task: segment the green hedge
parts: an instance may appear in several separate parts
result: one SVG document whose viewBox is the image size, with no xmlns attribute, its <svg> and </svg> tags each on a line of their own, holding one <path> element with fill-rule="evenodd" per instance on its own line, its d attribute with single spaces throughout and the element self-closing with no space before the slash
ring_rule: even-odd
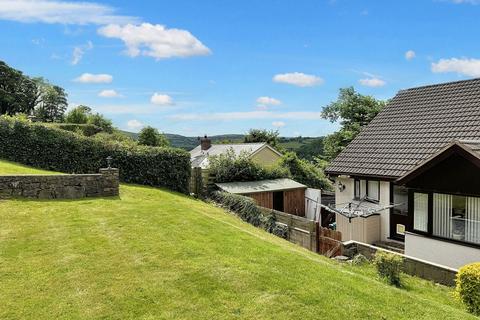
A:
<svg viewBox="0 0 480 320">
<path fill-rule="evenodd" d="M 468 311 L 480 317 L 480 262 L 479 262 L 466 265 L 459 269 L 456 278 L 456 289 L 455 293 L 458 298 L 467 306 Z"/>
<path fill-rule="evenodd" d="M 106 166 L 106 159 L 109 155 L 113 158 L 112 165 L 120 169 L 120 179 L 125 182 L 164 187 L 187 194 L 190 176 L 190 157 L 187 152 L 179 149 L 151 147 L 131 145 L 125 145 L 119 142 L 108 142 L 100 141 L 62 130 L 40 124 L 31 123 L 24 121 L 7 117 L 0 117 L 0 158 L 39 168 L 69 173 L 96 173 L 102 167 Z"/>
<path fill-rule="evenodd" d="M 103 131 L 103 129 L 95 125 L 91 124 L 84 124 L 62 123 L 53 123 L 51 124 L 47 124 L 45 125 L 55 127 L 57 128 L 68 131 L 78 133 L 80 132 L 85 136 L 89 137 L 94 135 Z"/>
</svg>

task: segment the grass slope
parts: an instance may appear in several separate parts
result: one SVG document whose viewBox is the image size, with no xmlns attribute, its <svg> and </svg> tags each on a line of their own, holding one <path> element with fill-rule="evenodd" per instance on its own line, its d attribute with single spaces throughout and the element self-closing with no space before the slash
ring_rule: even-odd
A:
<svg viewBox="0 0 480 320">
<path fill-rule="evenodd" d="M 28 318 L 33 319 L 91 319 L 96 318 L 127 319 L 354 319 L 473 319 L 451 297 L 450 289 L 411 277 L 405 277 L 406 289 L 394 288 L 377 279 L 371 267 L 352 267 L 336 263 L 255 228 L 211 205 L 178 194 L 157 189 L 130 185 L 121 185 L 121 198 L 104 199 L 40 201 L 22 200 L 0 200 L 0 319 Z M 0 162 L 0 175 L 24 170 L 9 163 Z"/>
</svg>

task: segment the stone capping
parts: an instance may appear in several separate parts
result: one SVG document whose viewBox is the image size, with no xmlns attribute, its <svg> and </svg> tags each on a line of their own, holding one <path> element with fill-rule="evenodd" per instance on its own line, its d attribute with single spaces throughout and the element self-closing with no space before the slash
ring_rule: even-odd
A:
<svg viewBox="0 0 480 320">
<path fill-rule="evenodd" d="M 382 251 L 398 255 L 402 257 L 404 261 L 403 270 L 405 273 L 448 286 L 455 286 L 455 280 L 458 270 L 453 268 L 416 258 L 378 247 L 371 245 L 350 240 L 343 243 L 344 248 L 343 249 L 345 255 L 352 257 L 356 254 L 361 254 L 370 259 L 372 259 L 377 251 Z"/>
<path fill-rule="evenodd" d="M 59 174 L 49 175 L 41 174 L 0 175 L 0 198 L 10 198 L 19 197 L 39 199 L 74 199 L 90 197 L 106 197 L 119 195 L 119 170 L 115 168 L 101 168 L 98 174 Z"/>
</svg>

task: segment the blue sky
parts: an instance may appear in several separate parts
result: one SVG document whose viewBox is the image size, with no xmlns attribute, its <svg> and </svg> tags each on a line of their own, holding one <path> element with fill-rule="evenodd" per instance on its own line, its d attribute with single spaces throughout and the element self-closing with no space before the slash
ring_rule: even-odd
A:
<svg viewBox="0 0 480 320">
<path fill-rule="evenodd" d="M 42 76 L 67 89 L 70 105 L 85 104 L 113 119 L 116 127 L 137 132 L 143 125 L 151 125 L 164 132 L 194 136 L 206 134 L 243 133 L 250 128 L 278 129 L 283 136 L 317 136 L 327 134 L 337 129 L 337 125 L 321 119 L 319 115 L 322 107 L 336 99 L 339 87 L 354 86 L 359 92 L 383 99 L 391 98 L 400 89 L 426 84 L 480 77 L 480 0 L 418 0 L 414 1 L 308 0 L 245 0 L 106 1 L 86 2 L 38 0 L 0 0 L 0 59 L 32 76 Z"/>
</svg>

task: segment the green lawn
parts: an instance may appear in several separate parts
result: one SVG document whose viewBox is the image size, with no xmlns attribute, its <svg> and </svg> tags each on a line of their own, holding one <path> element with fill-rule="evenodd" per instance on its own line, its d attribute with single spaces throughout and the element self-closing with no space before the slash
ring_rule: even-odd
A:
<svg viewBox="0 0 480 320">
<path fill-rule="evenodd" d="M 406 289 L 393 288 L 378 279 L 371 267 L 354 267 L 339 264 L 303 249 L 246 224 L 220 209 L 178 194 L 158 189 L 129 185 L 121 185 L 121 198 L 57 201 L 7 200 L 0 201 L 0 319 L 91 319 L 95 318 L 118 319 L 472 319 L 451 296 L 451 289 L 411 277 L 405 277 Z M 0 162 L 0 174 L 22 171 L 21 167 Z"/>
</svg>

